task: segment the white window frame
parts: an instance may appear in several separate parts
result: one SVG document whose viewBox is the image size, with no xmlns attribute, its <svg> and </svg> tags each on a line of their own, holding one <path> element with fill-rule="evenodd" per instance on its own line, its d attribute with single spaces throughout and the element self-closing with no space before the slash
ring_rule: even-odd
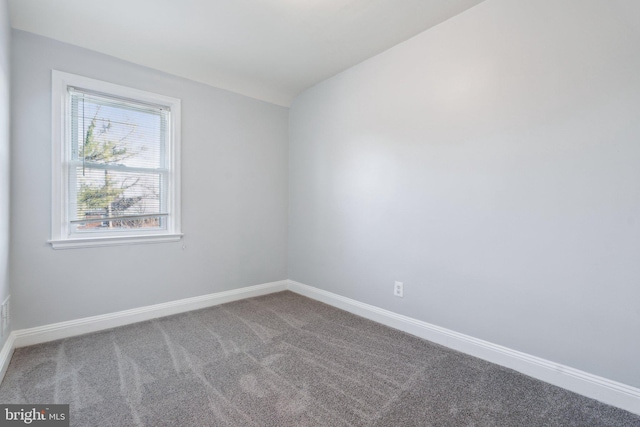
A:
<svg viewBox="0 0 640 427">
<path fill-rule="evenodd" d="M 52 70 L 52 206 L 51 239 L 48 241 L 54 249 L 62 249 L 130 244 L 168 242 L 178 241 L 182 238 L 181 227 L 180 176 L 180 129 L 181 103 L 180 99 L 170 97 L 102 81 L 60 71 Z M 69 163 L 71 159 L 70 137 L 68 137 L 70 116 L 69 87 L 78 88 L 132 101 L 168 107 L 170 112 L 167 153 L 170 157 L 168 180 L 168 196 L 167 205 L 169 212 L 166 229 L 145 231 L 134 230 L 123 233 L 92 233 L 86 236 L 71 235 L 70 230 L 69 193 Z"/>
</svg>

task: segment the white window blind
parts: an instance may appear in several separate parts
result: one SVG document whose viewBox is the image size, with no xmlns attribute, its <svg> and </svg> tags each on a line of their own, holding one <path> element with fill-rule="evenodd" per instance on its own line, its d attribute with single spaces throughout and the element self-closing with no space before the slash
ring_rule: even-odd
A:
<svg viewBox="0 0 640 427">
<path fill-rule="evenodd" d="M 146 228 L 166 229 L 166 218 L 169 214 L 167 204 L 167 176 L 169 172 L 166 162 L 166 138 L 170 112 L 167 107 L 152 106 L 93 93 L 69 87 L 71 155 L 69 175 L 69 188 L 72 232 L 117 231 Z"/>
</svg>

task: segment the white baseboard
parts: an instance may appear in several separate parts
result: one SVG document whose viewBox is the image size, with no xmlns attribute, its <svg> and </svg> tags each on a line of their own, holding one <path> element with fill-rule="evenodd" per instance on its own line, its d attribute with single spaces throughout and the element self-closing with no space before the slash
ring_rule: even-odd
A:
<svg viewBox="0 0 640 427">
<path fill-rule="evenodd" d="M 9 365 L 12 356 L 15 349 L 14 340 L 15 342 L 15 336 L 12 331 L 7 338 L 0 352 L 0 382 L 4 377 Z"/>
<path fill-rule="evenodd" d="M 283 280 L 195 297 L 189 298 L 112 313 L 73 320 L 26 329 L 12 331 L 15 341 L 13 346 L 17 348 L 108 329 L 166 316 L 204 308 L 238 300 L 286 290 L 288 282 Z"/>
<path fill-rule="evenodd" d="M 288 289 L 294 292 L 394 328 L 496 364 L 510 368 L 532 377 L 636 414 L 640 414 L 640 389 L 518 351 L 437 326 L 313 287 L 289 280 Z"/>
</svg>

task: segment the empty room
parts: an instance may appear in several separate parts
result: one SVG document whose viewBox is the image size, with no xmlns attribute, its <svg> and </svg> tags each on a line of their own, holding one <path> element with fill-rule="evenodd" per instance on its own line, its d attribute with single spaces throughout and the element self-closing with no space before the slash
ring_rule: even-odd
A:
<svg viewBox="0 0 640 427">
<path fill-rule="evenodd" d="M 640 0 L 0 0 L 0 426 L 640 426 Z"/>
</svg>

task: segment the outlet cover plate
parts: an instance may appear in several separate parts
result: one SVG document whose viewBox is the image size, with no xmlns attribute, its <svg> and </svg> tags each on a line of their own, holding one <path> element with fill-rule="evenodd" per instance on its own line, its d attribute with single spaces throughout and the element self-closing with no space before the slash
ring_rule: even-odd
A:
<svg viewBox="0 0 640 427">
<path fill-rule="evenodd" d="M 394 296 L 401 297 L 403 297 L 403 283 L 398 281 L 395 281 L 394 286 Z"/>
</svg>

